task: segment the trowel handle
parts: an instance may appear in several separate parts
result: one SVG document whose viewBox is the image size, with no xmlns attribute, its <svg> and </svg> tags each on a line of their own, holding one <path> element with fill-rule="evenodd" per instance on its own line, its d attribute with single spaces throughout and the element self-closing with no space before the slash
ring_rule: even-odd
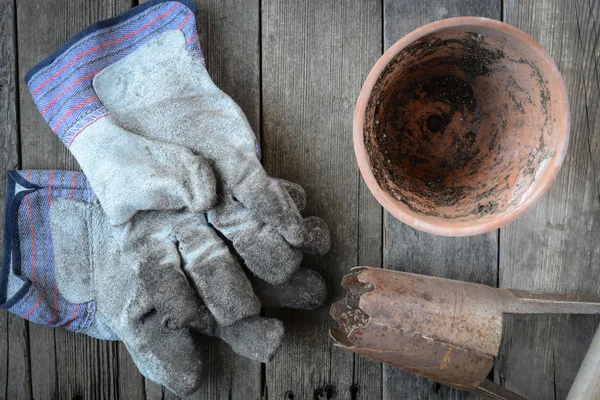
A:
<svg viewBox="0 0 600 400">
<path fill-rule="evenodd" d="M 513 314 L 600 314 L 600 298 L 591 296 L 548 293 L 533 291 L 513 289 L 496 289 L 502 298 L 503 302 L 503 312 Z"/>
<path fill-rule="evenodd" d="M 599 326 L 581 365 L 567 397 L 567 400 L 593 400 L 600 399 L 600 326 Z"/>
<path fill-rule="evenodd" d="M 525 400 L 524 398 L 509 390 L 486 379 L 481 383 L 479 387 L 472 391 L 472 393 L 476 394 L 479 398 L 487 400 Z"/>
</svg>

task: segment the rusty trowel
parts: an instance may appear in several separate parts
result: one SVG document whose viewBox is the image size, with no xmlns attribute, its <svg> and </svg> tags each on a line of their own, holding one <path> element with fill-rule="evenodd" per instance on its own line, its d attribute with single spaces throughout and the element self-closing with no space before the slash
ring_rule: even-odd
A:
<svg viewBox="0 0 600 400">
<path fill-rule="evenodd" d="M 331 314 L 338 323 L 338 327 L 329 331 L 337 346 L 456 388 L 470 391 L 485 399 L 523 399 L 517 395 L 487 379 L 500 346 L 502 331 L 502 317 L 503 313 L 524 314 L 600 314 L 600 298 L 587 296 L 555 294 L 521 290 L 494 288 L 484 285 L 369 267 L 359 267 L 343 278 L 342 285 L 348 292 L 345 299 L 332 305 Z"/>
</svg>

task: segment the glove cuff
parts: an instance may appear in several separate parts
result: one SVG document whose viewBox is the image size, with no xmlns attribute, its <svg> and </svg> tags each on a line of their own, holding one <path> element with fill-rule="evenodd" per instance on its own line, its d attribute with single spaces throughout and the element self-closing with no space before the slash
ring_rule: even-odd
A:
<svg viewBox="0 0 600 400">
<path fill-rule="evenodd" d="M 181 30 L 186 38 L 186 47 L 190 53 L 201 57 L 201 53 L 195 21 L 196 8 L 191 0 L 150 0 L 118 16 L 93 24 L 76 35 L 49 57 L 32 68 L 26 75 L 25 79 L 37 108 L 56 135 L 68 146 L 80 132 L 92 123 L 109 113 L 98 98 L 92 86 L 93 77 L 105 68 L 125 57 L 156 36 L 169 30 Z"/>
<path fill-rule="evenodd" d="M 0 274 L 0 307 L 6 309 L 16 315 L 32 322 L 50 327 L 60 327 L 79 332 L 88 330 L 95 316 L 96 302 L 76 304 L 68 302 L 59 292 L 56 283 L 54 267 L 54 249 L 49 224 L 49 210 L 54 198 L 68 197 L 90 202 L 94 194 L 84 175 L 78 172 L 25 170 L 27 171 L 9 171 L 7 175 L 7 189 L 4 224 L 4 244 L 2 268 Z"/>
</svg>

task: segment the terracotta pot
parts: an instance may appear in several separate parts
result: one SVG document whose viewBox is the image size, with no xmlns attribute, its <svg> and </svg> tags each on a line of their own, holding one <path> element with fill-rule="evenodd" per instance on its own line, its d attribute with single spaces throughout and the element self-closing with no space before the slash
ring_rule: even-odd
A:
<svg viewBox="0 0 600 400">
<path fill-rule="evenodd" d="M 475 235 L 496 229 L 516 219 L 535 203 L 553 182 L 564 160 L 568 145 L 570 117 L 568 98 L 563 80 L 551 58 L 535 40 L 511 25 L 485 18 L 461 17 L 434 22 L 412 32 L 393 45 L 376 63 L 366 80 L 359 97 L 354 118 L 354 146 L 361 173 L 373 195 L 393 216 L 417 229 L 438 235 L 459 236 Z"/>
</svg>

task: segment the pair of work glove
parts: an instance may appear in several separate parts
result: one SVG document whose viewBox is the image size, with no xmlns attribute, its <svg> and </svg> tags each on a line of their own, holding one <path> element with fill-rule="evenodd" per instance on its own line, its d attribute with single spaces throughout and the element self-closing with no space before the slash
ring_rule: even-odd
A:
<svg viewBox="0 0 600 400">
<path fill-rule="evenodd" d="M 155 288 L 158 293 L 150 292 L 139 276 L 142 271 L 135 270 L 136 258 L 123 249 L 119 242 L 120 230 L 110 225 L 83 173 L 68 171 L 27 171 L 8 172 L 3 264 L 0 279 L 0 304 L 14 314 L 47 327 L 61 327 L 100 339 L 123 341 L 142 374 L 181 396 L 192 394 L 202 382 L 202 356 L 198 349 L 199 335 L 219 337 L 229 344 L 238 354 L 262 362 L 267 362 L 273 357 L 283 338 L 284 330 L 280 320 L 253 315 L 228 324 L 220 324 L 200 298 L 189 323 L 179 329 L 170 327 L 159 302 L 164 299 L 158 294 L 173 289 L 168 281 Z M 317 272 L 299 267 L 285 283 L 272 285 L 248 272 L 248 280 L 264 307 L 313 309 L 325 302 L 326 292 L 324 282 Z M 182 249 L 180 276 L 187 276 L 190 265 L 198 262 L 198 254 L 187 255 Z M 256 222 L 249 218 L 230 228 L 242 230 Z M 304 200 L 303 192 L 295 185 L 289 186 L 299 190 L 293 197 L 301 208 Z M 187 237 L 179 233 L 179 248 L 185 248 Z M 207 243 L 204 248 L 208 253 L 215 243 Z"/>
<path fill-rule="evenodd" d="M 271 360 L 284 333 L 280 321 L 259 317 L 261 305 L 312 309 L 325 301 L 325 285 L 319 274 L 299 268 L 304 253 L 319 255 L 329 251 L 329 232 L 320 218 L 302 218 L 300 213 L 306 203 L 304 191 L 297 185 L 269 177 L 262 168 L 254 135 L 240 108 L 213 84 L 202 62 L 191 1 L 152 1 L 145 3 L 120 16 L 90 26 L 27 74 L 26 79 L 35 103 L 47 123 L 77 159 L 87 177 L 61 171 L 13 173 L 13 199 L 6 226 L 12 230 L 10 266 L 4 273 L 2 305 L 12 311 L 18 305 L 17 315 L 52 326 L 63 326 L 101 338 L 123 340 L 142 374 L 181 395 L 191 394 L 201 382 L 201 364 L 194 340 L 194 332 L 223 337 L 238 353 L 260 361 Z M 24 253 L 30 255 L 30 268 L 23 269 Z M 28 296 L 29 291 L 46 294 Z M 37 272 L 43 263 L 43 277 Z M 32 174 L 41 176 L 32 182 Z"/>
</svg>

